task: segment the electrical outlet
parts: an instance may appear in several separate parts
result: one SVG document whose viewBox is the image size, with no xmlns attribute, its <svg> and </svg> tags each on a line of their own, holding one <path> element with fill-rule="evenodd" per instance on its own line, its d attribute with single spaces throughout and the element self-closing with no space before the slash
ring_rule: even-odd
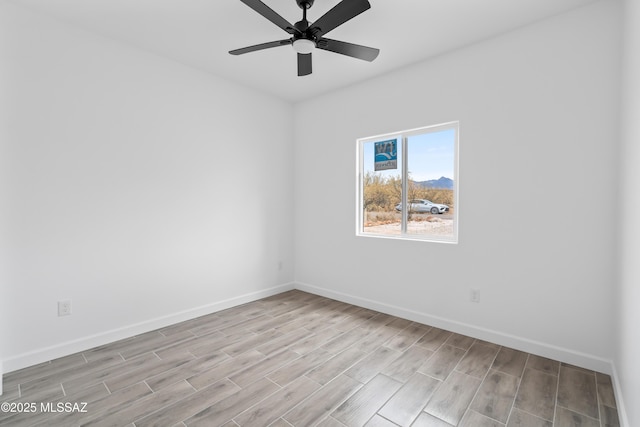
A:
<svg viewBox="0 0 640 427">
<path fill-rule="evenodd" d="M 58 301 L 58 317 L 71 315 L 71 300 L 66 300 L 62 301 Z"/>
<path fill-rule="evenodd" d="M 479 303 L 480 301 L 480 290 L 478 289 L 471 289 L 470 296 L 470 301 L 475 303 Z"/>
</svg>

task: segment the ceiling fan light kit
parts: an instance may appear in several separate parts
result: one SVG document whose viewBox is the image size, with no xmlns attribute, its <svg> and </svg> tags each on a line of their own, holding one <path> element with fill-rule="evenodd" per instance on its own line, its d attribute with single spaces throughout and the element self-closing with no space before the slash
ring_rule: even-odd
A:
<svg viewBox="0 0 640 427">
<path fill-rule="evenodd" d="M 298 55 L 298 76 L 308 75 L 312 73 L 312 63 L 311 56 L 314 49 L 320 49 L 371 62 L 378 56 L 379 50 L 374 48 L 326 38 L 325 34 L 355 17 L 371 7 L 368 0 L 343 0 L 313 23 L 307 22 L 307 11 L 313 4 L 315 0 L 296 0 L 297 4 L 303 11 L 303 18 L 293 25 L 266 5 L 260 0 L 240 0 L 245 4 L 292 36 L 288 39 L 264 43 L 230 51 L 233 56 L 280 46 L 291 45 Z"/>
<path fill-rule="evenodd" d="M 298 53 L 303 54 L 309 54 L 316 48 L 316 44 L 314 41 L 306 39 L 298 39 L 293 41 L 292 45 L 294 50 Z"/>
</svg>

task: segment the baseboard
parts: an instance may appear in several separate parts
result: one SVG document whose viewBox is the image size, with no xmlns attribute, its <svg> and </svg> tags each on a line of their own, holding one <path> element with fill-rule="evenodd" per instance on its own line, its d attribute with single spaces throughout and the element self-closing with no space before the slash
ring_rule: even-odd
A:
<svg viewBox="0 0 640 427">
<path fill-rule="evenodd" d="M 617 411 L 619 419 L 619 423 L 620 427 L 630 427 L 630 424 L 627 415 L 622 392 L 621 385 L 615 363 L 613 363 L 612 366 L 612 374 L 611 374 L 614 392 L 617 407 Z"/>
<path fill-rule="evenodd" d="M 370 309 L 403 318 L 476 338 L 544 357 L 549 358 L 606 374 L 612 375 L 612 361 L 564 348 L 476 326 L 396 306 L 365 298 L 347 294 L 308 284 L 296 282 L 295 287 L 296 289 Z"/>
<path fill-rule="evenodd" d="M 11 357 L 0 361 L 0 374 L 10 372 L 62 357 L 116 341 L 134 336 L 198 317 L 274 295 L 294 289 L 294 283 L 289 283 L 250 293 L 179 312 L 120 328 L 85 337 Z"/>
</svg>

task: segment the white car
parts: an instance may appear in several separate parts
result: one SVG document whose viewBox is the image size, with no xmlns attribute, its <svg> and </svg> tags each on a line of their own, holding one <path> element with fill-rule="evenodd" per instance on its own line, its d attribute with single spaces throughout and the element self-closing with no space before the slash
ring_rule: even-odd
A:
<svg viewBox="0 0 640 427">
<path fill-rule="evenodd" d="M 428 200 L 422 199 L 415 199 L 410 201 L 410 212 L 421 213 L 442 214 L 450 210 L 447 205 L 434 203 Z M 398 211 L 402 211 L 402 202 L 394 207 Z"/>
</svg>

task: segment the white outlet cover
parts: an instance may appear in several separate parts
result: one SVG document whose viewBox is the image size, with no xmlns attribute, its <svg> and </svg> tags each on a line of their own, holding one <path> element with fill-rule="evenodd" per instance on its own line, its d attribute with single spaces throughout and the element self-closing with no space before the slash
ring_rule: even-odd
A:
<svg viewBox="0 0 640 427">
<path fill-rule="evenodd" d="M 471 302 L 479 303 L 480 301 L 480 290 L 478 289 L 472 289 L 471 292 Z"/>
<path fill-rule="evenodd" d="M 66 300 L 64 301 L 59 301 L 58 304 L 58 316 L 66 316 L 71 315 L 71 300 Z"/>
</svg>

